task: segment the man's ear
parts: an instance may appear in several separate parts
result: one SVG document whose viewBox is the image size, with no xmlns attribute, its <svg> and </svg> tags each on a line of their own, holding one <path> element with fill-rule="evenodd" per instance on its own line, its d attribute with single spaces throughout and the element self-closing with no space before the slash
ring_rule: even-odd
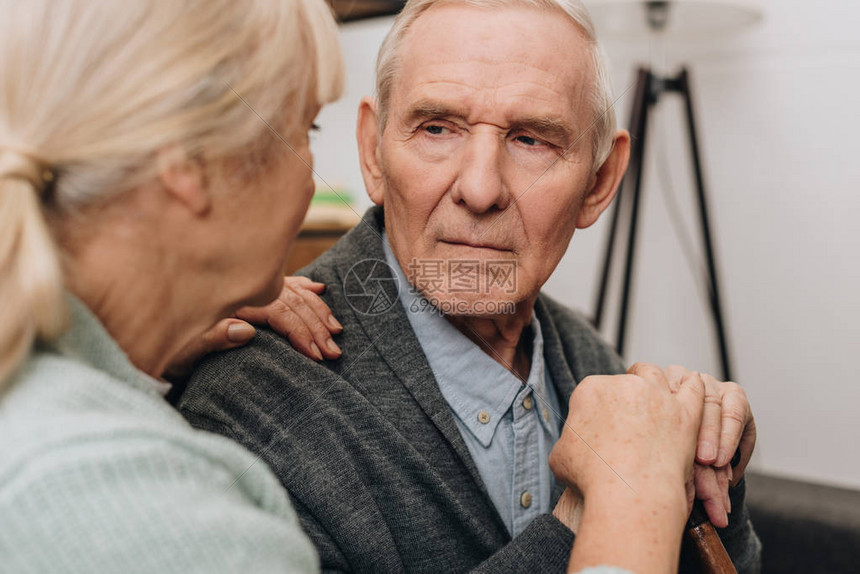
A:
<svg viewBox="0 0 860 574">
<path fill-rule="evenodd" d="M 585 197 L 578 215 L 576 225 L 580 229 L 584 229 L 595 223 L 604 210 L 608 207 L 615 196 L 627 168 L 630 154 L 630 136 L 626 130 L 618 130 L 614 136 L 612 149 L 608 157 L 593 177 L 591 188 Z"/>
<path fill-rule="evenodd" d="M 198 216 L 206 214 L 211 206 L 211 199 L 209 191 L 206 187 L 206 176 L 203 162 L 189 158 L 183 149 L 175 145 L 169 145 L 157 151 L 156 163 L 160 182 L 169 195 L 187 207 L 193 214 Z"/>
<path fill-rule="evenodd" d="M 366 95 L 362 100 L 359 106 L 356 133 L 359 153 L 360 165 L 366 189 L 370 199 L 376 204 L 381 206 L 384 202 L 384 181 L 381 160 L 379 133 L 379 119 L 376 99 Z"/>
</svg>

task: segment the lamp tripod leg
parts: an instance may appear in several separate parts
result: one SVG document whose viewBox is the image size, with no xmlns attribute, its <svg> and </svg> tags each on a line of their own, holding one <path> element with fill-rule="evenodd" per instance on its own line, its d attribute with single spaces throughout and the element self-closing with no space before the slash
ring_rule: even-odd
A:
<svg viewBox="0 0 860 574">
<path fill-rule="evenodd" d="M 631 153 L 630 180 L 625 182 L 625 193 L 633 192 L 630 198 L 630 222 L 626 250 L 624 278 L 622 287 L 621 302 L 616 338 L 616 348 L 619 354 L 623 356 L 625 340 L 627 319 L 633 280 L 640 200 L 641 199 L 647 135 L 649 110 L 653 102 L 652 89 L 654 77 L 649 69 L 640 69 L 638 73 L 637 92 L 630 126 L 635 152 Z"/>
<path fill-rule="evenodd" d="M 624 273 L 625 281 L 622 293 L 622 310 L 619 316 L 619 337 L 615 348 L 621 354 L 623 350 L 623 341 L 625 328 L 627 303 L 629 299 L 633 260 L 632 255 L 635 244 L 635 221 L 638 215 L 638 198 L 640 193 L 644 154 L 645 133 L 648 111 L 651 101 L 652 74 L 649 69 L 641 68 L 637 71 L 637 78 L 629 126 L 631 134 L 631 154 L 628 171 L 623 180 L 616 199 L 610 228 L 605 249 L 593 322 L 597 329 L 601 328 L 612 270 L 612 263 L 615 250 L 616 239 L 619 233 L 619 221 L 624 217 L 628 232 L 628 241 Z"/>
<path fill-rule="evenodd" d="M 713 242 L 700 156 L 688 69 L 684 68 L 678 77 L 678 86 L 685 103 L 690 148 L 693 164 L 701 232 L 706 258 L 709 287 L 709 299 L 716 337 L 718 343 L 723 380 L 731 380 L 731 368 L 720 295 Z"/>
</svg>

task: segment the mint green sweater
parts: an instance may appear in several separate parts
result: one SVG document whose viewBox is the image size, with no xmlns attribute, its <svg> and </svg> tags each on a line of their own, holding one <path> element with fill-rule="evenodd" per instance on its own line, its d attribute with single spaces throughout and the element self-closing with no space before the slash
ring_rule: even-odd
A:
<svg viewBox="0 0 860 574">
<path fill-rule="evenodd" d="M 159 394 L 158 383 L 135 368 L 93 315 L 80 302 L 72 301 L 73 326 L 55 345 L 35 350 L 0 398 L 0 571 L 19 574 L 39 572 L 68 573 L 224 573 L 317 572 L 318 556 L 301 530 L 283 487 L 262 461 L 230 440 L 193 429 Z"/>
</svg>

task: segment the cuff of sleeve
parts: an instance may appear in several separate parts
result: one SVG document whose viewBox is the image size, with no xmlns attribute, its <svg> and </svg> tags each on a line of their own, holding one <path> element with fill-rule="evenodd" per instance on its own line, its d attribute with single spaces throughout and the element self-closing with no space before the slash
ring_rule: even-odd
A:
<svg viewBox="0 0 860 574">
<path fill-rule="evenodd" d="M 543 514 L 530 523 L 524 531 L 472 572 L 495 572 L 532 574 L 536 572 L 547 573 L 566 573 L 574 538 L 573 532 L 551 514 Z"/>
<path fill-rule="evenodd" d="M 551 514 L 543 514 L 536 519 L 516 538 L 517 546 L 526 551 L 528 556 L 524 558 L 523 563 L 532 563 L 529 572 L 566 572 L 575 536 L 571 530 Z"/>
</svg>

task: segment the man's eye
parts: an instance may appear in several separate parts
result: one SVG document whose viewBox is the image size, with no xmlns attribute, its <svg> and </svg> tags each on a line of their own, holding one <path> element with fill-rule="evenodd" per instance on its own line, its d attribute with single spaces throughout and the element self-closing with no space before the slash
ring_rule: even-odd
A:
<svg viewBox="0 0 860 574">
<path fill-rule="evenodd" d="M 541 142 L 535 138 L 528 136 L 517 136 L 516 140 L 528 146 L 536 146 L 543 142 Z"/>
<path fill-rule="evenodd" d="M 429 133 L 433 135 L 440 135 L 444 132 L 445 128 L 442 126 L 438 125 L 427 125 L 429 126 L 425 126 L 425 130 Z"/>
</svg>

